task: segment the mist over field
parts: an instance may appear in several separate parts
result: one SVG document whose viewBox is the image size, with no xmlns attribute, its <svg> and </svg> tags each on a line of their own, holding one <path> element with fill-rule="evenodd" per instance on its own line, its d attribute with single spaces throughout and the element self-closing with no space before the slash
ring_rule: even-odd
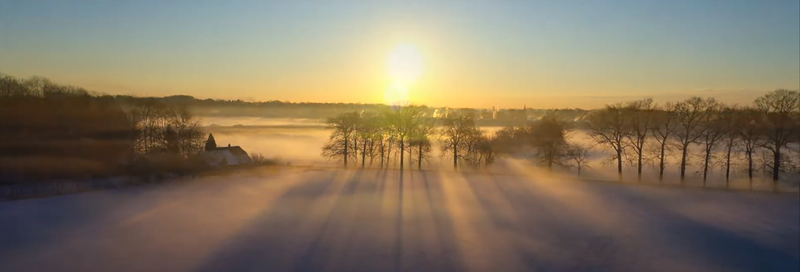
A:
<svg viewBox="0 0 800 272">
<path fill-rule="evenodd" d="M 324 119 L 309 119 L 246 117 L 202 117 L 201 120 L 207 131 L 215 136 L 220 147 L 228 144 L 242 146 L 248 153 L 258 153 L 270 158 L 278 158 L 281 162 L 299 165 L 338 166 L 341 162 L 324 159 L 320 153 L 331 132 Z M 568 134 L 569 141 L 593 147 L 589 154 L 588 169 L 583 170 L 581 177 L 585 179 L 603 181 L 617 181 L 617 175 L 614 163 L 611 159 L 612 151 L 596 144 L 585 130 L 575 129 Z M 735 154 L 730 184 L 732 189 L 748 189 L 749 184 L 744 158 Z M 426 160 L 424 169 L 451 170 L 450 159 L 442 155 L 440 142 L 436 139 L 430 158 Z M 668 184 L 679 184 L 679 151 L 670 153 L 663 183 Z M 688 169 L 687 184 L 700 186 L 702 182 L 701 167 L 702 157 L 695 155 L 690 157 Z M 725 179 L 723 166 L 715 163 L 707 182 L 709 187 L 724 187 Z M 649 159 L 643 172 L 643 183 L 657 184 L 658 170 L 655 161 Z M 623 180 L 627 182 L 636 182 L 636 169 L 632 162 L 626 162 L 623 172 Z M 767 175 L 759 175 L 754 181 L 754 189 L 770 190 L 771 181 Z M 800 183 L 798 176 L 789 173 L 788 177 L 783 178 L 787 190 L 792 191 L 798 190 Z M 498 126 L 484 126 L 479 128 L 486 134 L 490 135 L 503 128 Z M 500 158 L 497 165 L 503 165 L 505 160 L 531 160 L 524 157 Z M 575 169 L 562 168 L 556 171 L 575 174 Z M 491 165 L 488 169 L 471 171 L 488 172 L 496 172 L 495 167 Z M 723 151 L 718 149 L 715 159 L 720 159 Z M 702 147 L 694 144 L 692 150 L 699 152 Z M 374 164 L 366 167 L 379 167 Z M 398 168 L 396 163 L 391 167 Z"/>
<path fill-rule="evenodd" d="M 331 130 L 324 119 L 310 119 L 243 117 L 201 117 L 202 122 L 208 132 L 213 134 L 220 146 L 229 144 L 242 146 L 249 153 L 258 153 L 270 158 L 278 158 L 283 161 L 298 165 L 337 165 L 337 162 L 325 159 L 320 155 L 323 146 L 328 140 Z M 440 147 L 437 143 L 432 152 L 432 157 L 428 160 L 430 168 L 435 169 L 448 159 L 441 157 Z M 486 133 L 492 133 L 501 127 L 483 127 Z"/>
</svg>

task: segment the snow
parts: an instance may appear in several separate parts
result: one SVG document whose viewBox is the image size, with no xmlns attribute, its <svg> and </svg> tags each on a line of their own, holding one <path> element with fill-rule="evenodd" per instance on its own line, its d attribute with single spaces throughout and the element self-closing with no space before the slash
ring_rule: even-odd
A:
<svg viewBox="0 0 800 272">
<path fill-rule="evenodd" d="M 775 194 L 569 181 L 525 165 L 516 165 L 501 173 L 463 173 L 448 171 L 411 171 L 351 170 L 324 168 L 268 168 L 264 170 L 169 183 L 19 201 L 0 202 L 0 271 L 796 271 L 800 270 L 800 199 L 796 193 Z"/>
</svg>

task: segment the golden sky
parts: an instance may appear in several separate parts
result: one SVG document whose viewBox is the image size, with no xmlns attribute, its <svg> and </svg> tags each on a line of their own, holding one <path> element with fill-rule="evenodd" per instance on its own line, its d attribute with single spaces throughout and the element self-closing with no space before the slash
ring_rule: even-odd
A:
<svg viewBox="0 0 800 272">
<path fill-rule="evenodd" d="M 240 99 L 254 101 L 278 100 L 291 101 L 382 103 L 407 95 L 412 103 L 456 107 L 594 108 L 613 102 L 650 97 L 658 101 L 678 100 L 693 95 L 712 96 L 729 103 L 750 103 L 753 98 L 776 88 L 800 89 L 800 3 L 789 1 L 704 2 L 684 1 L 604 1 L 600 3 L 549 3 L 514 1 L 395 1 L 344 3 L 237 2 L 197 5 L 181 1 L 166 3 L 145 1 L 132 3 L 51 1 L 37 2 L 0 3 L 0 72 L 20 77 L 40 75 L 61 83 L 82 86 L 97 92 L 151 96 L 184 94 L 202 98 Z"/>
</svg>

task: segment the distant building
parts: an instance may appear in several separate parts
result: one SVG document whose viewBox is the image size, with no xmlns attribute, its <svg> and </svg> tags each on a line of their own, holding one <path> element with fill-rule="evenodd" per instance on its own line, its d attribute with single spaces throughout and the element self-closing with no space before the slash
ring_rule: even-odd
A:
<svg viewBox="0 0 800 272">
<path fill-rule="evenodd" d="M 251 164 L 252 162 L 250 157 L 241 147 L 228 145 L 228 147 L 220 147 L 202 152 L 198 154 L 207 165 L 214 167 L 221 167 L 243 165 Z"/>
</svg>

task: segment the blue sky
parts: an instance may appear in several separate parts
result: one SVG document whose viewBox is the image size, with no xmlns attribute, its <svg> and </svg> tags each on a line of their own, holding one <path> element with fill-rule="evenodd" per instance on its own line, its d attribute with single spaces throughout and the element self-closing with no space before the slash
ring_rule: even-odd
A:
<svg viewBox="0 0 800 272">
<path fill-rule="evenodd" d="M 397 44 L 414 44 L 425 57 L 425 71 L 419 84 L 409 87 L 413 101 L 424 104 L 479 107 L 526 105 L 544 107 L 591 107 L 632 98 L 678 99 L 690 95 L 716 94 L 732 102 L 746 103 L 756 96 L 775 88 L 800 88 L 800 1 L 522 1 L 301 1 L 247 2 L 229 1 L 0 1 L 0 72 L 21 77 L 41 75 L 62 83 L 83 86 L 99 92 L 144 95 L 190 94 L 194 96 L 231 99 L 351 102 L 380 102 L 386 86 L 390 84 L 385 71 L 386 58 Z"/>
</svg>

